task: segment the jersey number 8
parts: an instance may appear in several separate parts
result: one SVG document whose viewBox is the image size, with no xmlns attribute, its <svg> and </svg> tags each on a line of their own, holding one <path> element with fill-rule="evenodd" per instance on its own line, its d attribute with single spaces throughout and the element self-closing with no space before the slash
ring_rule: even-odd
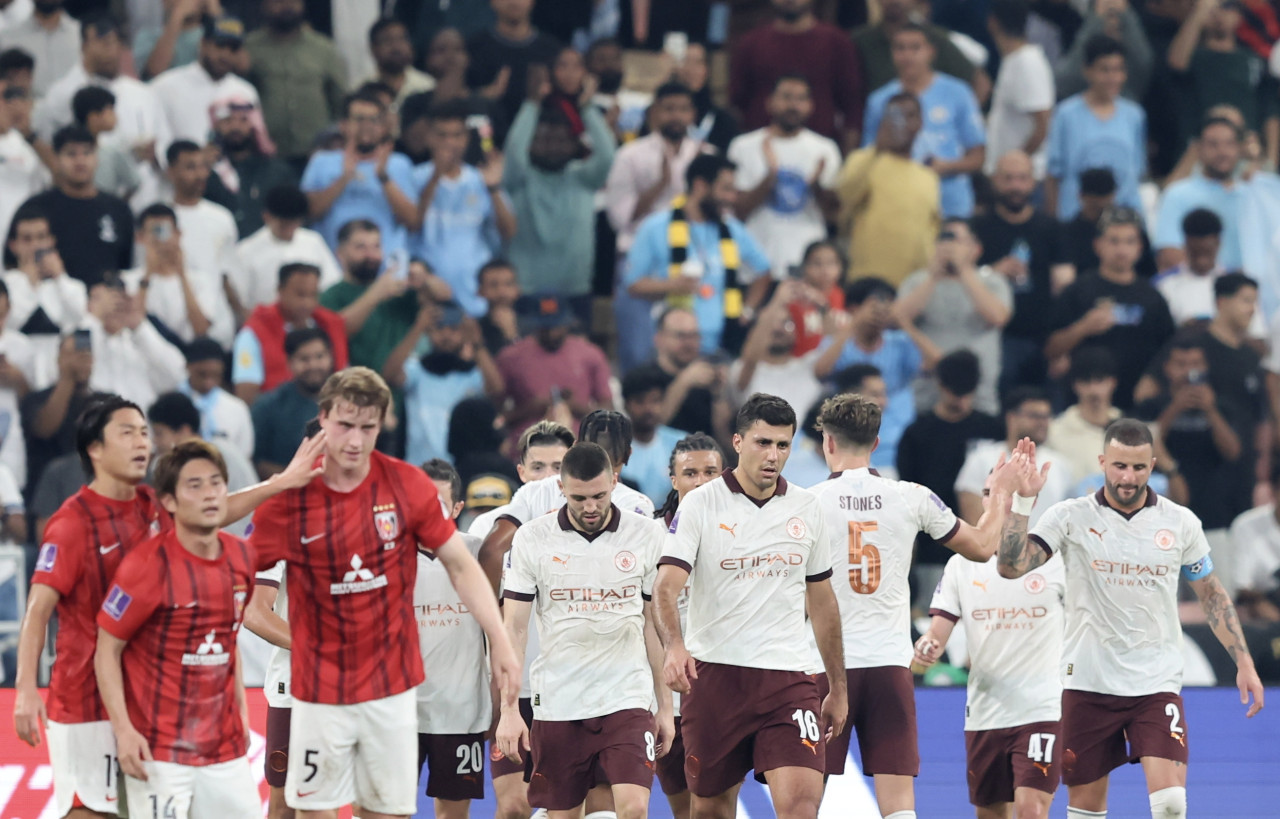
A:
<svg viewBox="0 0 1280 819">
<path fill-rule="evenodd" d="M 863 542 L 863 532 L 877 532 L 879 524 L 875 521 L 849 521 L 849 545 L 848 549 L 849 573 L 849 582 L 853 591 L 858 594 L 874 594 L 878 588 L 881 580 L 881 559 L 879 549 L 872 544 Z"/>
</svg>

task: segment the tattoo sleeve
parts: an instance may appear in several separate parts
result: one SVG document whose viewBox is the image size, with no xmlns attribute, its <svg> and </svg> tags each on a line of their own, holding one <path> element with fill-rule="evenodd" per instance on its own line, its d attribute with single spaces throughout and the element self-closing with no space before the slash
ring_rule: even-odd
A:
<svg viewBox="0 0 1280 819">
<path fill-rule="evenodd" d="M 1030 540 L 1027 535 L 1029 520 L 1028 516 L 1012 513 L 1007 518 L 1001 531 L 997 559 L 998 573 L 1007 578 L 1019 577 L 1044 563 L 1047 558 L 1044 549 L 1035 542 Z"/>
<path fill-rule="evenodd" d="M 1212 574 L 1202 580 L 1191 583 L 1199 597 L 1208 622 L 1215 636 L 1231 656 L 1238 667 L 1242 659 L 1250 656 L 1235 607 L 1221 582 L 1216 576 Z"/>
</svg>

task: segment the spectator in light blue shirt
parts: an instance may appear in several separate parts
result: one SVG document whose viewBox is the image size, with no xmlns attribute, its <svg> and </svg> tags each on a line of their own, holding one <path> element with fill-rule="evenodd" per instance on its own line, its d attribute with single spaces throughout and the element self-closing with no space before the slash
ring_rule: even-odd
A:
<svg viewBox="0 0 1280 819">
<path fill-rule="evenodd" d="M 430 118 L 428 142 L 433 160 L 418 166 L 413 171 L 413 190 L 418 191 L 419 217 L 411 245 L 414 255 L 424 259 L 435 273 L 451 287 L 455 298 L 468 315 L 477 318 L 487 314 L 487 302 L 478 295 L 478 271 L 515 235 L 517 223 L 509 202 L 499 188 L 503 175 L 503 162 L 497 154 L 491 155 L 482 170 L 463 162 L 468 142 L 467 118 L 469 110 L 464 100 L 453 100 L 432 111 Z"/>
<path fill-rule="evenodd" d="M 698 319 L 702 353 L 711 353 L 730 341 L 730 330 L 739 331 L 746 304 L 751 303 L 745 288 L 768 282 L 758 274 L 771 270 L 770 261 L 742 223 L 730 214 L 736 197 L 733 164 L 719 155 L 705 154 L 694 158 L 686 170 L 687 194 L 678 209 L 683 218 L 677 219 L 676 207 L 654 213 L 641 223 L 629 253 L 624 283 L 633 297 L 655 301 L 665 299 L 670 306 L 690 308 Z M 730 247 L 737 253 L 736 266 L 725 263 L 724 251 Z M 735 282 L 728 282 L 728 269 L 733 269 Z"/>
<path fill-rule="evenodd" d="M 1221 240 L 1217 257 L 1217 267 L 1223 270 L 1239 270 L 1242 266 L 1242 251 L 1239 233 L 1239 205 L 1241 194 L 1235 175 L 1242 153 L 1241 135 L 1237 126 L 1228 119 L 1213 116 L 1202 125 L 1198 145 L 1200 172 L 1171 184 L 1164 190 L 1160 200 L 1154 238 L 1159 270 L 1165 271 L 1176 267 L 1184 261 L 1185 238 L 1182 226 L 1184 218 L 1193 210 L 1206 209 L 1218 216 L 1222 223 Z"/>
<path fill-rule="evenodd" d="M 819 355 L 813 366 L 818 379 L 830 380 L 841 371 L 858 364 L 871 364 L 879 370 L 888 392 L 890 401 L 914 406 L 911 390 L 913 381 L 923 368 L 923 357 L 906 331 L 889 329 L 896 292 L 888 282 L 874 277 L 856 279 L 847 289 L 845 298 L 849 321 L 839 326 L 819 348 Z"/>
<path fill-rule="evenodd" d="M 981 171 L 985 160 L 986 139 L 980 105 L 968 84 L 949 75 L 935 72 L 932 67 L 936 51 L 925 28 L 915 23 L 907 23 L 893 34 L 891 42 L 892 56 L 898 78 L 869 95 L 864 115 L 863 148 L 873 145 L 889 99 L 905 90 L 920 99 L 923 116 L 922 128 L 913 145 L 912 156 L 938 173 L 941 178 L 941 210 L 944 217 L 969 218 L 974 211 L 974 194 L 969 174 Z"/>
<path fill-rule="evenodd" d="M 1085 48 L 1085 73 L 1089 89 L 1061 101 L 1054 110 L 1048 140 L 1048 165 L 1045 183 L 1046 210 L 1063 222 L 1073 220 L 1079 211 L 1080 174 L 1087 169 L 1106 168 L 1112 172 L 1117 186 L 1115 204 L 1136 209 L 1142 208 L 1137 187 L 1146 169 L 1146 122 L 1144 110 L 1137 104 L 1120 96 L 1127 76 L 1123 44 L 1101 33 L 1089 40 Z"/>
<path fill-rule="evenodd" d="M 304 172 L 300 186 L 306 195 L 313 224 L 336 254 L 341 226 L 357 219 L 366 219 L 375 223 L 381 231 L 383 250 L 389 257 L 403 249 L 406 241 L 406 226 L 417 226 L 418 209 L 412 197 L 416 189 L 412 165 L 407 157 L 392 150 L 386 123 L 386 109 L 381 98 L 370 92 L 359 92 L 347 98 L 342 126 L 347 142 L 344 150 L 318 151 L 313 155 Z"/>
<path fill-rule="evenodd" d="M 629 371 L 622 381 L 621 388 L 625 411 L 632 421 L 632 453 L 619 475 L 633 483 L 660 508 L 671 490 L 670 461 L 675 445 L 687 434 L 682 431 L 660 424 L 665 392 L 672 379 L 658 365 L 645 365 Z"/>
</svg>

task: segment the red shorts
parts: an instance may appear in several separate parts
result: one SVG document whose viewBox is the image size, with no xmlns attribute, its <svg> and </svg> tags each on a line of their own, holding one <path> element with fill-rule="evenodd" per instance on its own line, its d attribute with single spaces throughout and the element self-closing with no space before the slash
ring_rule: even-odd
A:
<svg viewBox="0 0 1280 819">
<path fill-rule="evenodd" d="M 717 796 L 742 782 L 747 772 L 754 769 L 758 777 L 780 767 L 805 767 L 822 772 L 825 764 L 825 742 L 819 719 L 821 702 L 815 680 L 804 672 L 756 669 L 696 661 L 697 676 L 690 693 L 681 698 L 681 731 L 686 753 L 685 771 L 691 793 L 703 797 Z"/>
<path fill-rule="evenodd" d="M 528 782 L 532 769 L 530 755 L 522 752 L 523 762 L 517 763 L 505 757 L 499 749 L 496 741 L 490 741 L 490 778 L 495 780 L 504 776 L 515 774 L 521 774 L 524 780 Z M 519 711 L 527 726 L 532 726 L 533 720 L 532 700 L 528 698 L 521 698 L 518 702 Z"/>
<path fill-rule="evenodd" d="M 844 773 L 853 731 L 857 732 L 862 772 L 869 776 L 876 774 L 918 776 L 920 765 L 917 737 L 917 726 L 913 678 L 908 668 L 894 666 L 846 669 L 848 691 L 849 715 L 844 731 L 826 744 L 826 774 L 839 775 Z M 817 679 L 821 698 L 829 694 L 829 683 L 825 674 L 818 674 Z"/>
<path fill-rule="evenodd" d="M 424 763 L 428 765 L 428 778 L 425 793 L 428 797 L 451 801 L 461 801 L 484 798 L 483 776 L 484 762 L 484 733 L 446 735 L 418 734 L 418 759 L 419 783 Z"/>
<path fill-rule="evenodd" d="M 979 807 L 1014 801 L 1015 789 L 1024 787 L 1032 788 L 1052 794 L 1057 788 L 1061 775 L 1060 722 L 1048 721 L 1007 728 L 965 732 L 970 803 Z"/>
<path fill-rule="evenodd" d="M 287 774 L 291 718 L 292 709 L 272 707 L 268 706 L 267 717 L 264 760 L 265 778 L 271 788 L 284 788 Z"/>
<path fill-rule="evenodd" d="M 681 716 L 675 716 L 675 735 L 671 748 L 668 753 L 656 760 L 656 775 L 662 790 L 668 796 L 679 794 L 689 790 L 685 774 L 685 749 L 681 731 Z"/>
<path fill-rule="evenodd" d="M 1083 785 L 1100 779 L 1124 763 L 1136 763 L 1143 757 L 1148 756 L 1186 763 L 1188 759 L 1187 728 L 1182 698 L 1179 694 L 1164 692 L 1135 697 L 1125 697 L 1066 689 L 1062 699 L 1063 780 L 1068 786 Z"/>
<path fill-rule="evenodd" d="M 653 715 L 646 709 L 628 709 L 605 716 L 581 720 L 559 721 L 534 721 L 531 736 L 533 771 L 528 790 L 529 805 L 550 810 L 570 810 L 582 804 L 591 788 L 598 783 L 597 769 L 601 769 L 611 785 L 628 784 L 651 788 L 655 764 L 656 730 Z"/>
</svg>

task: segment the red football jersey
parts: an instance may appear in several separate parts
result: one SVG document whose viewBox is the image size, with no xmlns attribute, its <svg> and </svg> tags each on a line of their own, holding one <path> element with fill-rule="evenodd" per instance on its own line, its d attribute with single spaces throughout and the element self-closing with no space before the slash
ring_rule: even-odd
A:
<svg viewBox="0 0 1280 819">
<path fill-rule="evenodd" d="M 445 514 L 434 485 L 421 469 L 374 451 L 370 473 L 359 487 L 348 493 L 333 491 L 318 477 L 304 488 L 281 493 L 257 509 L 250 539 L 261 570 L 286 559 L 291 639 L 291 687 L 294 698 L 318 704 L 353 704 L 396 695 L 424 681 L 412 598 L 417 572 L 417 548 L 436 549 L 455 532 L 455 525 Z"/>
<path fill-rule="evenodd" d="M 223 553 L 210 561 L 189 553 L 171 530 L 133 549 L 121 564 L 96 620 L 100 628 L 127 642 L 122 658 L 126 702 L 132 724 L 148 741 L 154 760 L 193 766 L 209 765 L 232 760 L 247 754 L 247 740 L 235 691 L 237 637 L 253 582 L 255 560 L 247 543 L 225 532 L 218 533 Z"/>
<path fill-rule="evenodd" d="M 32 583 L 50 586 L 62 595 L 56 609 L 59 625 L 47 707 L 50 720 L 66 724 L 108 720 L 99 695 L 93 664 L 97 638 L 96 617 L 117 567 L 128 552 L 171 525 L 171 520 L 150 487 L 140 485 L 133 501 L 119 501 L 107 498 L 84 486 L 54 513 L 46 528 Z"/>
</svg>

